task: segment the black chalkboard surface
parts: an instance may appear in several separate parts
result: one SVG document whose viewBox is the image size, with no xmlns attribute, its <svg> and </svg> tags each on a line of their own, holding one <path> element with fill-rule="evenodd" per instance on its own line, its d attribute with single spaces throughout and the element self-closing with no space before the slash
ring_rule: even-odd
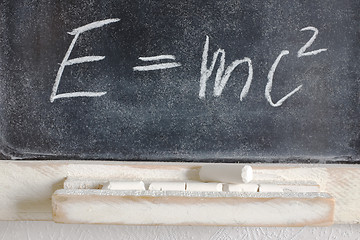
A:
<svg viewBox="0 0 360 240">
<path fill-rule="evenodd" d="M 236 161 L 355 162 L 359 159 L 360 143 L 359 107 L 360 51 L 360 2 L 356 0 L 178 0 L 149 0 L 17 1 L 5 0 L 0 2 L 0 94 L 1 150 L 3 158 L 22 159 L 44 158 L 49 159 L 175 160 L 194 161 Z"/>
</svg>

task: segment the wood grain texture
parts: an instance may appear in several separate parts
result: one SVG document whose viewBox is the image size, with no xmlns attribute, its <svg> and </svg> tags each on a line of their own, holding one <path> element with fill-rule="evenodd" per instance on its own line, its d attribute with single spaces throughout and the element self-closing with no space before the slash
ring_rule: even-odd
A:
<svg viewBox="0 0 360 240">
<path fill-rule="evenodd" d="M 334 201 L 328 194 L 314 193 L 306 194 L 290 193 L 283 197 L 280 193 L 268 194 L 257 193 L 241 194 L 210 192 L 190 192 L 185 194 L 177 192 L 125 191 L 83 190 L 57 190 L 53 196 L 53 218 L 55 222 L 64 223 L 83 223 L 141 225 L 213 225 L 248 226 L 321 226 L 331 225 L 333 221 Z"/>
<path fill-rule="evenodd" d="M 0 220 L 52 220 L 51 196 L 56 190 L 62 189 L 65 178 L 87 179 L 122 180 L 165 181 L 169 180 L 180 181 L 199 180 L 198 172 L 203 163 L 140 163 L 118 162 L 75 161 L 0 161 L 0 188 L 3 192 L 0 196 Z M 264 181 L 268 182 L 313 181 L 319 184 L 321 192 L 326 192 L 333 196 L 336 202 L 334 220 L 337 224 L 359 223 L 360 219 L 360 174 L 360 165 L 302 165 L 291 164 L 287 165 L 279 164 L 252 164 L 254 171 L 254 182 Z"/>
<path fill-rule="evenodd" d="M 0 239 L 9 240 L 100 240 L 151 240 L 187 240 L 191 239 L 198 240 L 309 240 L 359 240 L 360 234 L 360 225 L 334 225 L 330 227 L 290 227 L 286 228 L 268 227 L 220 227 L 198 226 L 154 226 L 114 225 L 62 224 L 50 222 L 36 221 L 15 221 L 0 221 Z"/>
</svg>

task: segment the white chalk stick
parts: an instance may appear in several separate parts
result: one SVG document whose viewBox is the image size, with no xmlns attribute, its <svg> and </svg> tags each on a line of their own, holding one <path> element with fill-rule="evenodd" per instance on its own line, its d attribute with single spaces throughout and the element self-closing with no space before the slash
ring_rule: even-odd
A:
<svg viewBox="0 0 360 240">
<path fill-rule="evenodd" d="M 199 172 L 199 176 L 201 180 L 201 181 L 208 182 L 213 182 L 234 183 L 246 183 L 250 182 L 253 178 L 253 171 L 250 165 L 230 165 L 220 164 L 222 165 L 216 164 L 218 165 L 210 165 L 202 166 Z"/>
<path fill-rule="evenodd" d="M 208 192 L 221 192 L 223 189 L 223 184 L 221 183 L 212 183 L 194 182 L 188 182 L 186 185 L 186 191 L 191 191 Z"/>
<path fill-rule="evenodd" d="M 257 184 L 245 184 L 241 183 L 239 184 L 224 184 L 224 191 L 233 192 L 257 192 L 259 187 L 259 185 Z"/>
<path fill-rule="evenodd" d="M 319 185 L 299 185 L 293 184 L 295 185 L 285 184 L 286 185 L 278 184 L 260 184 L 259 187 L 259 192 L 318 192 L 321 190 L 320 189 Z"/>
<path fill-rule="evenodd" d="M 185 191 L 185 182 L 152 182 L 149 186 L 149 190 L 156 191 Z"/>
<path fill-rule="evenodd" d="M 111 190 L 145 190 L 145 185 L 143 181 L 124 181 L 126 182 L 120 181 L 111 181 L 106 183 L 105 183 L 102 188 L 102 189 Z"/>
</svg>

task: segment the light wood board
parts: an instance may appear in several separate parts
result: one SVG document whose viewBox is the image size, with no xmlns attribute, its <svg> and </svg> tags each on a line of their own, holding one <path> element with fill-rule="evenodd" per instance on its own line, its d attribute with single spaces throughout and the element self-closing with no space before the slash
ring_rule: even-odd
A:
<svg viewBox="0 0 360 240">
<path fill-rule="evenodd" d="M 203 164 L 199 163 L 144 163 L 84 161 L 0 161 L 0 188 L 2 192 L 0 196 L 0 220 L 52 220 L 52 212 L 51 197 L 55 191 L 63 188 L 63 183 L 67 177 L 79 179 L 96 179 L 160 181 L 198 181 L 198 171 Z M 297 181 L 314 181 L 320 185 L 320 190 L 333 196 L 335 200 L 335 212 L 334 219 L 336 224 L 359 223 L 360 215 L 360 167 L 356 165 L 311 165 L 303 164 L 299 165 L 293 164 L 251 164 L 254 170 L 254 181 L 282 182 Z"/>
</svg>

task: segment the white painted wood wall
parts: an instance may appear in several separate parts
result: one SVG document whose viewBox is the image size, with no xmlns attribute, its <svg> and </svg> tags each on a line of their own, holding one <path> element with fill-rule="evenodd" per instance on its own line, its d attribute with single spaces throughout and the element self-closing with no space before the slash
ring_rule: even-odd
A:
<svg viewBox="0 0 360 240">
<path fill-rule="evenodd" d="M 356 240 L 360 239 L 360 225 L 335 225 L 331 227 L 314 227 L 292 228 L 262 228 L 246 227 L 242 228 L 234 227 L 207 227 L 163 226 L 135 226 L 101 225 L 57 224 L 50 222 L 0 222 L 0 240 L 99 240 L 145 240 L 149 239 L 154 240 L 188 240 L 192 239 L 197 240 L 308 240 Z"/>
</svg>

